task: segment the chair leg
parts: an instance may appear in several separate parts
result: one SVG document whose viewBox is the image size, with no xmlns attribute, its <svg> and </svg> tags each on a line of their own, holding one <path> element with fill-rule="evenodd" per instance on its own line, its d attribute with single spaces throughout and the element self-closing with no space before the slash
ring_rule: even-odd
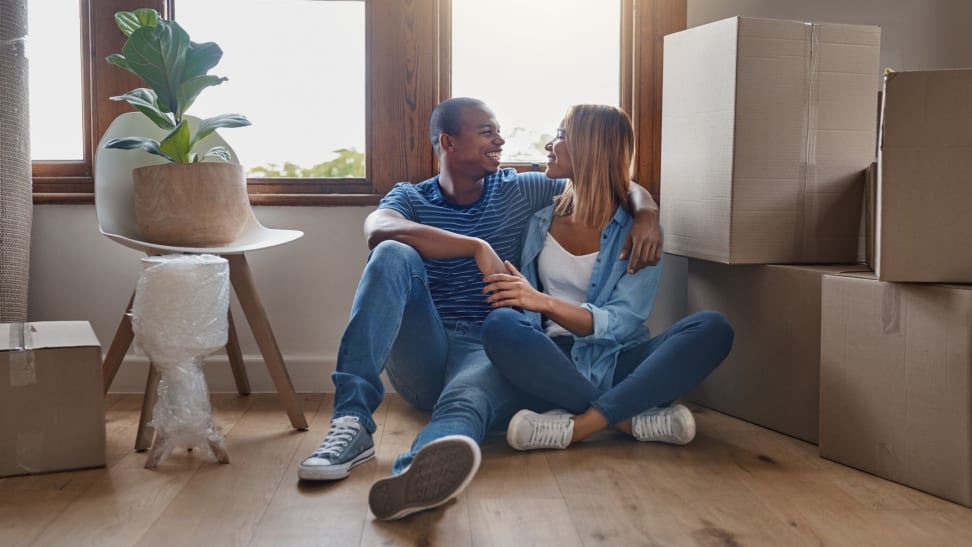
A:
<svg viewBox="0 0 972 547">
<path fill-rule="evenodd" d="M 229 360 L 239 396 L 251 394 L 251 390 L 241 350 L 232 312 L 228 311 L 228 339 L 225 347 Z"/>
<path fill-rule="evenodd" d="M 226 256 L 230 264 L 230 278 L 240 304 L 253 333 L 282 403 L 286 410 L 292 425 L 296 429 L 305 430 L 308 426 L 292 383 L 262 304 L 259 299 L 253 278 L 244 254 Z"/>
<path fill-rule="evenodd" d="M 151 446 L 155 431 L 148 423 L 152 418 L 155 404 L 158 398 L 158 387 L 161 375 L 157 370 L 155 366 L 150 363 L 142 405 L 139 424 L 136 437 L 135 450 L 140 452 L 146 450 Z"/>
<path fill-rule="evenodd" d="M 103 365 L 103 370 L 104 392 L 107 393 L 130 346 L 134 337 L 131 321 L 129 315 L 133 302 L 135 294 L 134 289 L 132 295 L 126 307 L 111 344 L 106 355 Z"/>
</svg>

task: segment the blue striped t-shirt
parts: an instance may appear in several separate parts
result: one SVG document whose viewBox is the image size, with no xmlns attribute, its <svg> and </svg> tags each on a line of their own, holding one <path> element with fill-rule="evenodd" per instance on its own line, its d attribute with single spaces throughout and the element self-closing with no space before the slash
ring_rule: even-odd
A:
<svg viewBox="0 0 972 547">
<path fill-rule="evenodd" d="M 563 192 L 565 181 L 548 178 L 540 172 L 517 173 L 512 169 L 502 169 L 484 179 L 483 195 L 476 202 L 466 205 L 457 205 L 446 200 L 440 190 L 437 176 L 418 184 L 399 183 L 379 202 L 379 208 L 393 209 L 409 220 L 487 241 L 502 259 L 509 260 L 518 268 L 525 229 L 532 214 L 552 203 L 552 198 Z M 485 300 L 483 276 L 472 257 L 424 260 L 432 298 L 443 321 L 461 320 L 480 324 L 492 308 Z"/>
</svg>

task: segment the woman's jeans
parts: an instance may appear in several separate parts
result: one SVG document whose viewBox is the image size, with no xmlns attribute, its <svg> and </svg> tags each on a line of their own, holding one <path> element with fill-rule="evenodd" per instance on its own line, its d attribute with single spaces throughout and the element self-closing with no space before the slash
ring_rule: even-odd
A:
<svg viewBox="0 0 972 547">
<path fill-rule="evenodd" d="M 551 405 L 579 415 L 593 406 L 613 425 L 655 407 L 667 405 L 698 384 L 724 360 L 732 346 L 733 330 L 723 315 L 714 311 L 705 311 L 693 314 L 679 321 L 656 337 L 619 353 L 611 389 L 603 390 L 595 386 L 573 366 L 570 355 L 574 337 L 560 337 L 552 339 L 536 327 L 521 313 L 509 308 L 501 308 L 490 313 L 483 325 L 483 343 L 492 362 L 512 384 L 527 393 L 543 399 Z"/>
<path fill-rule="evenodd" d="M 479 325 L 465 322 L 444 323 L 440 318 L 430 294 L 424 262 L 413 247 L 393 241 L 385 241 L 375 247 L 370 256 L 353 301 L 350 321 L 341 340 L 336 369 L 332 376 L 336 388 L 333 417 L 356 416 L 371 434 L 377 429 L 372 415 L 383 400 L 384 390 L 379 374 L 384 370 L 398 393 L 415 408 L 432 411 L 431 421 L 418 435 L 409 452 L 397 458 L 392 471 L 397 474 L 410 464 L 415 453 L 428 442 L 447 435 L 459 434 L 468 436 L 481 443 L 490 429 L 505 424 L 513 413 L 524 406 L 542 404 L 513 387 L 490 363 L 482 346 Z"/>
</svg>

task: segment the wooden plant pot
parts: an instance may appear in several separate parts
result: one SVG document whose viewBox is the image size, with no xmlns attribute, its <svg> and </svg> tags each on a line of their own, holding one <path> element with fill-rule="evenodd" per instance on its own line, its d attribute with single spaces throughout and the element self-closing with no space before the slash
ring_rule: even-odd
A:
<svg viewBox="0 0 972 547">
<path fill-rule="evenodd" d="M 145 241 L 163 245 L 198 247 L 224 246 L 232 243 L 242 232 L 249 213 L 249 204 L 243 167 L 239 164 L 208 162 L 188 164 L 167 164 L 141 167 L 133 170 L 135 217 L 141 237 Z"/>
</svg>

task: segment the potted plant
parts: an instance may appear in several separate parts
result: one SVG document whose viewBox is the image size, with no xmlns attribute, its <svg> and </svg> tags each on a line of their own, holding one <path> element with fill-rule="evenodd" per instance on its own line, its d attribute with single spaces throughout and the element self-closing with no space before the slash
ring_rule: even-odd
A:
<svg viewBox="0 0 972 547">
<path fill-rule="evenodd" d="M 231 243 L 242 232 L 249 210 L 246 181 L 242 166 L 234 161 L 228 148 L 217 146 L 200 152 L 195 149 L 217 129 L 249 126 L 249 120 L 241 114 L 225 114 L 201 120 L 187 116 L 186 112 L 203 90 L 224 82 L 228 78 L 207 74 L 222 58 L 222 50 L 214 42 L 194 43 L 178 23 L 163 19 L 155 9 L 116 12 L 115 21 L 127 38 L 121 53 L 108 56 L 107 61 L 136 75 L 148 85 L 110 99 L 125 101 L 152 121 L 165 134 L 159 141 L 146 135 L 109 140 L 104 147 L 120 149 L 140 149 L 165 159 L 167 163 L 133 169 L 136 220 L 143 239 L 156 243 L 185 246 L 216 246 Z"/>
</svg>

